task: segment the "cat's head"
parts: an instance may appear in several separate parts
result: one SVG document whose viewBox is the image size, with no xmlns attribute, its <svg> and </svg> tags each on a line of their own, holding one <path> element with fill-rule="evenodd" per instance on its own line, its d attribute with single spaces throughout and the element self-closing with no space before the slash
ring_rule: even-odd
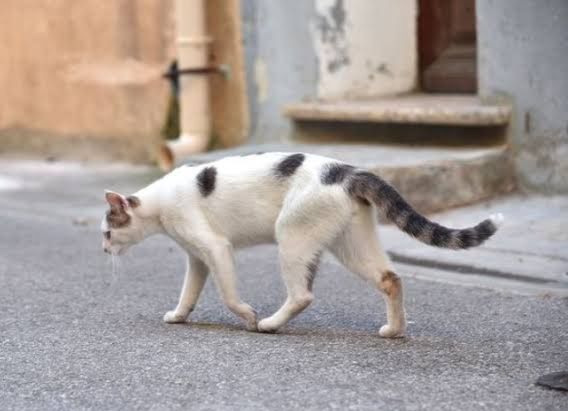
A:
<svg viewBox="0 0 568 411">
<path fill-rule="evenodd" d="M 126 197 L 118 193 L 106 190 L 105 195 L 109 208 L 102 220 L 101 225 L 101 229 L 103 236 L 102 248 L 106 252 L 115 255 L 122 255 L 130 246 L 134 245 L 144 239 L 144 230 L 142 218 L 136 214 L 136 210 L 140 205 L 140 200 L 134 196 L 130 196 Z"/>
</svg>

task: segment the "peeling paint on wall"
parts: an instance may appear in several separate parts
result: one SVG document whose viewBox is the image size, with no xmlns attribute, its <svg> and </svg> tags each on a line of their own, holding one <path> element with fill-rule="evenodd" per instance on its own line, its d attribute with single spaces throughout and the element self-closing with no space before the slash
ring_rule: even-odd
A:
<svg viewBox="0 0 568 411">
<path fill-rule="evenodd" d="M 342 67 L 348 65 L 350 62 L 346 40 L 344 27 L 346 20 L 346 13 L 344 7 L 343 0 L 326 1 L 322 11 L 316 14 L 315 21 L 315 28 L 320 38 L 320 42 L 325 48 L 324 52 L 327 57 L 327 69 L 331 74 L 337 71 Z"/>
<path fill-rule="evenodd" d="M 311 25 L 314 47 L 318 60 L 318 98 L 325 99 L 360 98 L 400 93 L 412 90 L 416 83 L 416 19 L 417 7 L 416 0 L 399 0 L 394 8 L 390 0 L 376 0 L 372 2 L 360 0 L 315 0 L 315 16 Z"/>
</svg>

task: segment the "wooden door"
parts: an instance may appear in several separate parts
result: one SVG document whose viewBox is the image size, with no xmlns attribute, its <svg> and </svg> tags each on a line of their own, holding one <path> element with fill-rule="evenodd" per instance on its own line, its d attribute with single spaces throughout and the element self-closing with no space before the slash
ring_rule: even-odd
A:
<svg viewBox="0 0 568 411">
<path fill-rule="evenodd" d="M 467 93 L 475 93 L 477 88 L 476 41 L 475 8 L 475 0 L 419 0 L 418 38 L 419 50 L 419 65 L 422 90 L 426 92 Z"/>
</svg>

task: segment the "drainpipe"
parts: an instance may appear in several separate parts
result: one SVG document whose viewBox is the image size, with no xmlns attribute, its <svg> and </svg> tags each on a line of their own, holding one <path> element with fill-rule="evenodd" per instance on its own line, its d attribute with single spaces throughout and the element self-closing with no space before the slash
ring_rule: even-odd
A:
<svg viewBox="0 0 568 411">
<path fill-rule="evenodd" d="M 158 154 L 158 162 L 161 169 L 165 171 L 171 170 L 178 159 L 197 153 L 205 151 L 209 144 L 211 129 L 211 116 L 209 98 L 209 85 L 208 76 L 203 74 L 203 68 L 208 67 L 208 47 L 212 40 L 206 33 L 206 0 L 176 0 L 175 5 L 176 9 L 177 50 L 178 64 L 185 73 L 180 79 L 180 123 L 181 133 L 178 139 L 163 144 Z"/>
</svg>

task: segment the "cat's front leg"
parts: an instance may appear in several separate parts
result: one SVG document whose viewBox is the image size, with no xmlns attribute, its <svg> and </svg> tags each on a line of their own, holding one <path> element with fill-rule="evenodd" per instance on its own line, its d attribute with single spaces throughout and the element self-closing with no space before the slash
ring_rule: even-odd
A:
<svg viewBox="0 0 568 411">
<path fill-rule="evenodd" d="M 234 258 L 231 243 L 225 239 L 216 239 L 216 241 L 211 243 L 208 249 L 209 255 L 212 265 L 213 277 L 221 297 L 226 306 L 235 314 L 245 321 L 246 327 L 249 331 L 257 331 L 257 316 L 255 310 L 249 305 L 243 302 L 240 298 L 237 291 Z"/>
<path fill-rule="evenodd" d="M 165 314 L 163 320 L 167 323 L 180 323 L 185 322 L 188 316 L 193 310 L 206 281 L 208 273 L 208 267 L 198 258 L 188 254 L 186 272 L 178 304 L 175 310 L 169 311 Z"/>
</svg>

